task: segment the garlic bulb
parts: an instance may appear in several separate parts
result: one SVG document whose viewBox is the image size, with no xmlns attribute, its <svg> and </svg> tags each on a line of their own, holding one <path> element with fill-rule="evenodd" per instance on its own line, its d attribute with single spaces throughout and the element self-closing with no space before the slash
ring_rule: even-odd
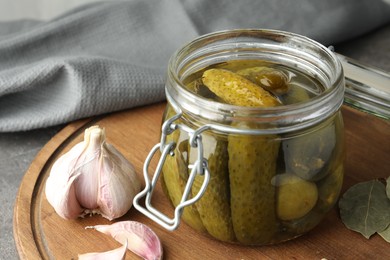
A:
<svg viewBox="0 0 390 260">
<path fill-rule="evenodd" d="M 105 130 L 97 126 L 93 126 L 85 130 L 84 141 L 75 145 L 70 151 L 60 157 L 53 165 L 49 176 L 46 182 L 45 192 L 48 201 L 54 208 L 58 215 L 66 219 L 74 219 L 78 217 L 82 217 L 87 214 L 100 214 L 104 217 L 110 220 L 123 216 L 131 207 L 134 196 L 140 191 L 141 185 L 133 167 L 120 152 L 111 145 L 105 142 Z"/>
</svg>

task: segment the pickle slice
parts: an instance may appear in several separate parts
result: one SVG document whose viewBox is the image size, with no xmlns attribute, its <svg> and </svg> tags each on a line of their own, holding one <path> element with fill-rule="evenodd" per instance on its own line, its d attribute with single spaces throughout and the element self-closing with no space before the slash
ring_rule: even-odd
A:
<svg viewBox="0 0 390 260">
<path fill-rule="evenodd" d="M 260 107 L 269 107 L 276 106 L 281 104 L 272 94 L 245 78 L 237 74 L 227 70 L 219 69 L 209 69 L 204 72 L 202 78 L 203 83 L 214 93 L 226 103 L 239 106 Z"/>
<path fill-rule="evenodd" d="M 228 165 L 227 142 L 222 140 L 215 140 L 216 144 L 212 147 L 213 151 L 208 158 L 208 163 L 210 174 L 210 179 L 206 190 L 201 199 L 195 204 L 197 208 L 204 226 L 210 235 L 222 241 L 234 241 L 234 234 L 231 216 L 230 205 L 230 195 L 229 180 Z M 204 176 L 197 175 L 194 181 L 192 189 L 193 195 L 198 193 L 204 180 Z M 204 135 L 203 141 L 209 145 L 214 141 L 208 139 L 212 138 Z"/>
<path fill-rule="evenodd" d="M 162 174 L 164 182 L 163 188 L 167 192 L 171 202 L 175 208 L 180 202 L 184 191 L 186 183 L 186 179 L 183 179 L 183 176 L 188 176 L 188 162 L 183 158 L 182 153 L 187 151 L 182 151 L 183 147 L 189 147 L 186 145 L 177 144 L 174 152 L 174 156 L 169 155 L 167 156 L 162 170 L 163 174 Z M 198 212 L 195 205 L 189 205 L 183 209 L 182 218 L 188 225 L 197 230 L 202 232 L 206 231 L 201 220 Z M 175 130 L 172 134 L 168 135 L 166 141 L 168 142 L 173 141 L 177 143 L 179 142 L 180 132 L 179 130 Z M 174 115 L 174 110 L 168 107 L 167 114 L 167 119 Z"/>
</svg>

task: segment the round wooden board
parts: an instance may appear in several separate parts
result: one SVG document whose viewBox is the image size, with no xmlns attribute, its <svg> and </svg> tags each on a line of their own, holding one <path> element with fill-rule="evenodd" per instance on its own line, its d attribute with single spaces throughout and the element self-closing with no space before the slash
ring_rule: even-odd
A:
<svg viewBox="0 0 390 260">
<path fill-rule="evenodd" d="M 121 245 L 110 237 L 85 227 L 100 224 L 110 224 L 109 221 L 97 215 L 75 220 L 62 220 L 48 203 L 44 193 L 44 185 L 54 161 L 74 145 L 82 140 L 85 128 L 97 124 L 106 129 L 107 142 L 111 143 L 132 162 L 138 175 L 143 181 L 142 172 L 143 163 L 149 151 L 159 140 L 161 118 L 165 104 L 161 103 L 90 119 L 78 121 L 67 126 L 50 141 L 35 158 L 22 181 L 14 209 L 14 234 L 17 247 L 21 259 L 76 259 L 80 253 L 108 251 Z M 284 259 L 390 259 L 389 244 L 376 234 L 369 241 L 359 234 L 345 228 L 340 219 L 336 208 L 330 212 L 319 226 L 309 233 L 292 241 L 272 246 L 248 247 L 219 242 L 194 231 L 183 222 L 175 232 L 167 231 L 150 220 L 133 208 L 119 220 L 135 220 L 147 224 L 157 233 L 163 243 L 164 259 Z M 344 119 L 346 126 L 346 139 L 348 150 L 346 165 L 346 175 L 343 191 L 357 182 L 386 177 L 390 174 L 390 123 L 349 108 L 343 108 Z M 163 193 L 160 186 L 153 196 L 153 204 L 165 212 L 172 212 L 172 208 Z M 128 251 L 126 259 L 139 259 L 134 254 Z"/>
</svg>

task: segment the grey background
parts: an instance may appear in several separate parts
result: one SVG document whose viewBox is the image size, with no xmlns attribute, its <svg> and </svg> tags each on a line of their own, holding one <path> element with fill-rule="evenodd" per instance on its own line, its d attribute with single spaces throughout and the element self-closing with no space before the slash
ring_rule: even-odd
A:
<svg viewBox="0 0 390 260">
<path fill-rule="evenodd" d="M 8 133 L 0 133 L 0 259 L 19 259 L 14 242 L 12 228 L 13 230 L 13 208 L 18 188 L 23 177 L 31 162 L 40 150 L 64 125 L 24 132 Z M 342 54 L 384 70 L 390 73 L 390 25 L 387 25 L 367 34 L 340 44 L 336 45 L 336 51 Z M 12 12 L 14 4 L 20 4 L 21 0 L 14 1 L 9 0 L 0 2 L 0 17 L 4 17 L 4 13 L 6 19 L 30 16 L 34 18 L 41 16 L 46 19 L 61 12 L 63 10 L 71 7 L 78 1 L 63 1 L 68 3 L 64 9 L 60 9 L 60 7 L 54 8 L 52 4 L 48 4 L 49 8 L 44 13 L 24 13 L 12 16 Z M 9 6 L 8 13 L 4 8 L 4 4 L 8 1 Z M 41 3 L 49 3 L 50 1 L 41 0 L 37 1 Z M 88 0 L 77 2 L 77 3 L 88 2 Z M 23 8 L 24 11 L 29 8 Z"/>
</svg>

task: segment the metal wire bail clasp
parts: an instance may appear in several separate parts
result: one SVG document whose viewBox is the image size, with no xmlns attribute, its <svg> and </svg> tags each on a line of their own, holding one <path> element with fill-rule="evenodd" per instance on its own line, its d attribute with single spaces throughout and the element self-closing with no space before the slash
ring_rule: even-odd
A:
<svg viewBox="0 0 390 260">
<path fill-rule="evenodd" d="M 203 156 L 203 144 L 199 129 L 194 131 L 182 125 L 175 124 L 174 122 L 181 117 L 181 111 L 179 113 L 165 121 L 162 127 L 162 132 L 161 141 L 152 148 L 145 161 L 143 169 L 143 173 L 145 181 L 145 188 L 134 197 L 133 204 L 136 209 L 148 217 L 168 230 L 174 230 L 178 227 L 184 207 L 193 204 L 201 198 L 207 187 L 210 177 L 207 160 Z M 168 156 L 174 156 L 174 150 L 176 146 L 175 142 L 166 143 L 166 136 L 180 129 L 188 132 L 190 137 L 190 145 L 197 149 L 198 157 L 194 164 L 188 166 L 191 170 L 180 203 L 175 207 L 173 219 L 165 215 L 151 205 L 152 195 L 165 162 Z M 191 192 L 191 188 L 196 175 L 204 175 L 204 180 L 200 189 L 196 195 L 189 199 L 188 198 Z M 150 181 L 149 172 L 149 166 L 151 161 L 158 150 L 162 152 L 152 179 Z M 142 207 L 139 202 L 142 197 L 145 197 L 145 207 Z"/>
</svg>

